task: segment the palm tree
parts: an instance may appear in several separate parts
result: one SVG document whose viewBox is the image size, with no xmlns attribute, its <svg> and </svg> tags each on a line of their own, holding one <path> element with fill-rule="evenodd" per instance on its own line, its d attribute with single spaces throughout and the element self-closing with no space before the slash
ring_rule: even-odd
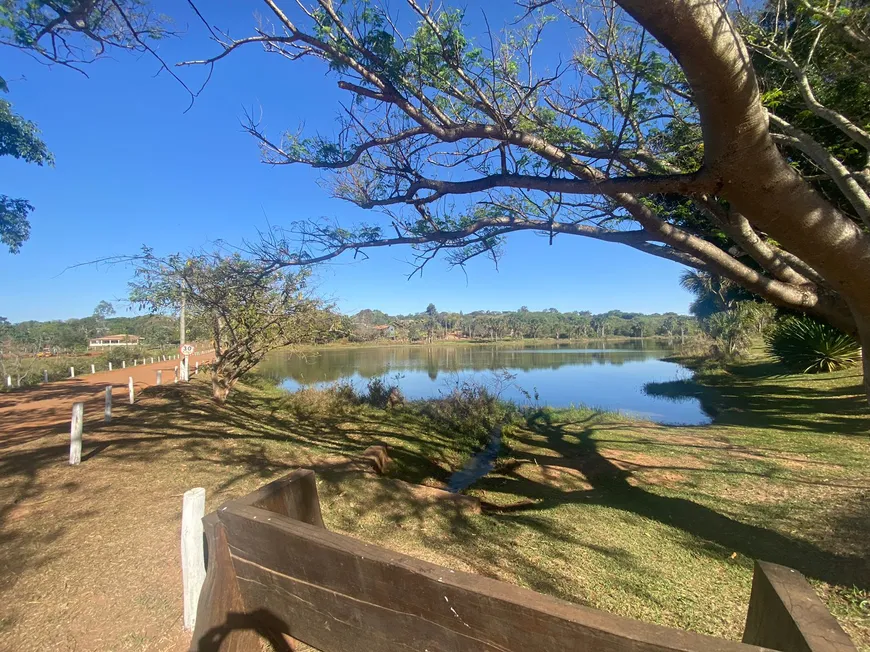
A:
<svg viewBox="0 0 870 652">
<path fill-rule="evenodd" d="M 741 289 L 729 279 L 704 271 L 687 271 L 682 274 L 680 281 L 681 286 L 695 296 L 695 300 L 690 305 L 690 312 L 699 318 L 706 318 L 718 312 L 730 310 L 741 297 Z"/>
</svg>

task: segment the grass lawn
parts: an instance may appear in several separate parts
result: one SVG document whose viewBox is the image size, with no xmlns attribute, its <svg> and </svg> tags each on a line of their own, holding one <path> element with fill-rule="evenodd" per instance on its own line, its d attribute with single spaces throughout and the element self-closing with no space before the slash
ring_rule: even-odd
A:
<svg viewBox="0 0 870 652">
<path fill-rule="evenodd" d="M 741 636 L 755 557 L 787 565 L 804 572 L 860 648 L 870 649 L 870 414 L 862 397 L 858 369 L 821 376 L 788 376 L 761 359 L 722 371 L 701 372 L 694 381 L 667 383 L 650 389 L 663 396 L 698 396 L 716 416 L 711 425 L 672 427 L 586 410 L 542 411 L 506 436 L 507 449 L 492 473 L 469 490 L 489 507 L 480 516 L 419 503 L 402 484 L 368 475 L 321 473 L 319 483 L 326 526 L 452 568 L 480 573 L 622 615 L 733 639 Z M 210 403 L 205 382 L 150 388 L 136 406 L 122 406 L 111 425 L 88 424 L 84 463 L 75 469 L 64 465 L 68 435 L 61 433 L 4 452 L 0 460 L 0 491 L 7 497 L 0 536 L 4 559 L 0 598 L 11 607 L 0 622 L 0 649 L 67 649 L 72 636 L 79 650 L 185 649 L 179 623 L 181 590 L 177 554 L 181 492 L 196 485 L 207 488 L 209 510 L 299 466 L 322 468 L 325 457 L 358 453 L 380 441 L 390 446 L 393 478 L 439 487 L 466 456 L 450 436 L 412 409 L 385 411 L 363 406 L 342 413 L 300 412 L 288 396 L 270 387 L 241 386 L 224 408 Z"/>
</svg>

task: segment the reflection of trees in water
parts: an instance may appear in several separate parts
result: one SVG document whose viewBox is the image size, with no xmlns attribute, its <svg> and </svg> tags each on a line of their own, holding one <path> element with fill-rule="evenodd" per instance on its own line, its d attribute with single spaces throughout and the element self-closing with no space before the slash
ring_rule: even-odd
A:
<svg viewBox="0 0 870 652">
<path fill-rule="evenodd" d="M 630 342 L 623 348 L 591 349 L 587 351 L 565 347 L 529 348 L 507 348 L 489 345 L 387 347 L 325 349 L 304 359 L 298 356 L 276 352 L 260 365 L 260 373 L 275 380 L 291 379 L 300 384 L 331 382 L 356 374 L 365 379 L 393 373 L 412 372 L 425 372 L 432 381 L 436 380 L 440 374 L 464 371 L 482 372 L 503 369 L 526 371 L 541 369 L 555 370 L 566 366 L 615 365 L 660 358 L 664 353 L 661 348 L 644 348 L 640 342 Z"/>
</svg>

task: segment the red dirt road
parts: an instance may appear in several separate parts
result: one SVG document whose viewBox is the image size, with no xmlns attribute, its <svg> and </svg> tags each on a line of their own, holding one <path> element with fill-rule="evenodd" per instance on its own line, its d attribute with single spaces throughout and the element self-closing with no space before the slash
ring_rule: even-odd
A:
<svg viewBox="0 0 870 652">
<path fill-rule="evenodd" d="M 162 384 L 173 384 L 174 370 L 179 360 L 168 361 L 96 373 L 25 389 L 0 394 L 0 451 L 69 429 L 73 402 L 85 402 L 85 431 L 89 421 L 103 421 L 106 385 L 112 385 L 113 404 L 128 401 L 128 379 L 132 376 L 135 390 L 156 384 L 156 371 L 162 370 Z M 190 356 L 192 375 L 196 362 L 202 364 L 213 360 L 213 353 Z"/>
<path fill-rule="evenodd" d="M 132 417 L 161 402 L 142 390 L 156 383 L 156 371 L 162 369 L 163 383 L 172 385 L 178 359 L 108 371 L 0 394 L 0 603 L 0 650 L 105 652 L 112 651 L 182 652 L 189 648 L 190 636 L 181 629 L 181 583 L 179 549 L 181 494 L 189 487 L 202 485 L 200 479 L 185 472 L 185 459 L 174 462 L 167 479 L 153 473 L 163 467 L 137 457 L 145 448 L 156 459 L 174 452 L 173 441 L 155 436 L 142 438 Z M 73 402 L 85 402 L 84 444 L 81 466 L 68 465 L 70 419 Z M 104 425 L 105 387 L 113 387 L 114 418 L 108 427 Z M 137 394 L 135 407 L 128 405 L 128 379 L 132 376 Z M 192 356 L 193 364 L 212 361 L 213 354 Z"/>
</svg>

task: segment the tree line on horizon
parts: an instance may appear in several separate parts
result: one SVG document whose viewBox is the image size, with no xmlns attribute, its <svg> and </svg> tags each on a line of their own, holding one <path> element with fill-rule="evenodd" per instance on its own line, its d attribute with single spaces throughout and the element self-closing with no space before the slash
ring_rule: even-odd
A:
<svg viewBox="0 0 870 652">
<path fill-rule="evenodd" d="M 566 339 L 660 337 L 684 339 L 698 332 L 698 321 L 693 317 L 672 312 L 648 314 L 615 310 L 597 314 L 587 311 L 562 312 L 554 308 L 534 312 L 524 306 L 514 311 L 475 311 L 469 312 L 439 311 L 431 302 L 426 309 L 418 313 L 390 315 L 375 309 L 364 309 L 353 315 L 342 317 L 341 331 L 351 341 L 366 342 L 386 339 L 405 341 L 534 339 Z"/>
<path fill-rule="evenodd" d="M 586 311 L 561 312 L 553 307 L 539 312 L 522 307 L 514 311 L 475 311 L 469 312 L 439 311 L 431 303 L 426 310 L 416 313 L 390 315 L 378 309 L 364 309 L 352 315 L 338 315 L 338 325 L 324 337 L 329 341 L 345 340 L 356 342 L 383 340 L 430 341 L 449 339 L 488 340 L 511 339 L 573 339 L 619 337 L 661 337 L 677 339 L 695 335 L 698 331 L 698 321 L 693 317 L 672 312 L 648 314 L 615 310 L 597 314 Z M 12 323 L 0 316 L 0 339 L 26 347 L 35 353 L 47 348 L 59 352 L 72 352 L 86 348 L 89 339 L 109 334 L 127 334 L 141 337 L 144 346 L 159 348 L 179 343 L 179 325 L 177 316 L 168 314 L 151 314 L 132 316 L 115 316 L 113 306 L 104 300 L 88 317 L 59 320 L 28 320 Z M 209 341 L 209 333 L 195 318 L 188 320 L 187 339 Z"/>
</svg>

